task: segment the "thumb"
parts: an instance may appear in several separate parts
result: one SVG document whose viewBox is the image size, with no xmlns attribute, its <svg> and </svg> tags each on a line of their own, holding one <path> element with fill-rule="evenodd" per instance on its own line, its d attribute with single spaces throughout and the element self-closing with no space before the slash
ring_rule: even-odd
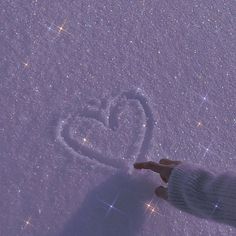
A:
<svg viewBox="0 0 236 236">
<path fill-rule="evenodd" d="M 165 200 L 169 199 L 168 198 L 168 195 L 167 188 L 163 187 L 164 186 L 159 186 L 159 187 L 155 189 L 155 192 L 157 196 Z"/>
</svg>

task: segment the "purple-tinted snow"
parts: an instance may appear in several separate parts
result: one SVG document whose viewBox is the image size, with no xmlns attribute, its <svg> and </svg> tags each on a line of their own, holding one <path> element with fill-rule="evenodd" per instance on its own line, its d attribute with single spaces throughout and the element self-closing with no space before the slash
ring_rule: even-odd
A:
<svg viewBox="0 0 236 236">
<path fill-rule="evenodd" d="M 236 229 L 198 218 L 179 211 L 154 195 L 154 189 L 162 183 L 157 175 L 147 172 L 138 172 L 133 170 L 132 165 L 136 160 L 151 160 L 158 161 L 162 158 L 192 162 L 204 165 L 214 171 L 236 170 L 236 36 L 236 2 L 232 0 L 208 0 L 192 1 L 184 0 L 96 1 L 62 0 L 58 1 L 34 0 L 1 0 L 0 5 L 0 185 L 0 235 L 9 236 L 76 236 L 102 236 L 209 235 L 232 236 L 236 234 Z M 144 203 L 151 202 L 156 205 L 157 212 L 151 213 Z"/>
</svg>

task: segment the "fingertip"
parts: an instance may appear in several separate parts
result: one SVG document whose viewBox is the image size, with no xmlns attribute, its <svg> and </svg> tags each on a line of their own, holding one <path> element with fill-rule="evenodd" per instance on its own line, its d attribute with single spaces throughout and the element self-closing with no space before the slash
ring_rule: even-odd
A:
<svg viewBox="0 0 236 236">
<path fill-rule="evenodd" d="M 134 163 L 133 165 L 135 169 L 140 169 L 141 168 L 139 163 Z"/>
<path fill-rule="evenodd" d="M 136 170 L 137 168 L 137 164 L 135 162 L 134 165 L 133 165 Z"/>
</svg>

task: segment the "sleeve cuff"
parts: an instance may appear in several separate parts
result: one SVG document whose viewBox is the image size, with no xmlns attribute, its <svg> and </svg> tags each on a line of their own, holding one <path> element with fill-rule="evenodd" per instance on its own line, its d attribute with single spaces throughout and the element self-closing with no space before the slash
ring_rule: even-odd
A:
<svg viewBox="0 0 236 236">
<path fill-rule="evenodd" d="M 205 202 L 204 199 L 200 200 L 199 196 L 202 196 L 201 186 L 200 185 L 203 179 L 207 179 L 211 178 L 211 173 L 204 171 L 200 166 L 196 165 L 192 165 L 188 163 L 181 163 L 175 167 L 172 171 L 168 183 L 168 202 L 173 205 L 177 208 L 192 214 L 196 214 L 202 217 L 207 217 L 204 211 L 200 212 L 198 210 L 199 205 L 201 202 Z M 207 209 L 208 207 L 204 204 Z M 201 209 L 203 207 L 201 204 Z"/>
</svg>

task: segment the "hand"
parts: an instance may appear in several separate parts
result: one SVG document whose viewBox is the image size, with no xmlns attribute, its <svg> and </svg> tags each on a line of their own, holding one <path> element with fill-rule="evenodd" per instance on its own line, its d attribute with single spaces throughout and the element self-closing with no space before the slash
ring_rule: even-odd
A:
<svg viewBox="0 0 236 236">
<path fill-rule="evenodd" d="M 174 161 L 167 159 L 162 159 L 158 162 L 160 163 L 152 162 L 153 161 L 136 163 L 134 165 L 135 170 L 136 169 L 149 169 L 155 172 L 159 173 L 163 181 L 167 183 L 171 174 L 172 171 L 175 167 L 176 166 L 182 162 L 180 161 Z M 164 186 L 159 186 L 155 191 L 156 195 L 166 200 L 168 199 L 167 190 L 167 188 L 162 187 Z"/>
</svg>

